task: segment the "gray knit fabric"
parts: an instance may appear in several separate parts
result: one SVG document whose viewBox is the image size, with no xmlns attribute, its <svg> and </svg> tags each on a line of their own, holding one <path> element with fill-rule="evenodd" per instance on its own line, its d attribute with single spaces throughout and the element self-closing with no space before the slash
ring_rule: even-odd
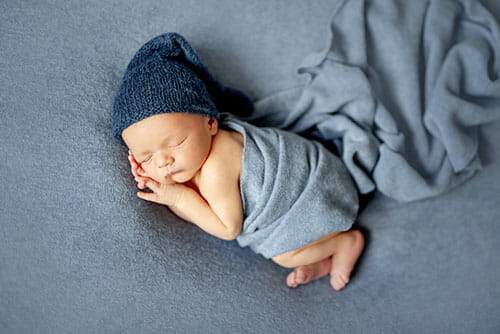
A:
<svg viewBox="0 0 500 334">
<path fill-rule="evenodd" d="M 301 247 L 329 233 L 351 229 L 359 207 L 357 191 L 350 175 L 340 159 L 318 142 L 306 139 L 296 134 L 272 128 L 261 128 L 239 120 L 228 114 L 221 114 L 221 127 L 240 132 L 244 137 L 244 147 L 242 173 L 240 180 L 240 188 L 244 213 L 243 229 L 236 239 L 241 247 L 249 247 L 255 252 L 269 258 Z"/>
<path fill-rule="evenodd" d="M 416 201 L 441 194 L 467 181 L 483 167 L 479 154 L 479 126 L 500 119 L 500 27 L 496 20 L 480 1 L 472 0 L 405 1 L 399 0 L 343 0 L 338 2 L 322 49 L 308 55 L 296 71 L 309 79 L 304 86 L 286 88 L 255 103 L 255 113 L 243 119 L 257 125 L 275 127 L 298 133 L 314 130 L 316 136 L 326 143 L 333 141 L 339 144 L 342 159 L 353 178 L 360 193 L 366 194 L 376 190 L 391 198 L 404 202 Z"/>
<path fill-rule="evenodd" d="M 306 56 L 331 44 L 333 38 L 326 32 L 332 24 L 336 27 L 334 45 L 354 51 L 363 40 L 371 42 L 366 50 L 371 58 L 383 41 L 405 43 L 403 39 L 387 38 L 404 29 L 406 7 L 449 1 L 367 0 L 357 15 L 346 16 L 342 24 L 333 18 L 339 0 L 235 0 L 188 1 L 184 0 L 106 1 L 44 0 L 36 1 L 0 1 L 0 168 L 3 176 L 0 204 L 0 334 L 101 334 L 105 333 L 138 334 L 173 333 L 177 334 L 314 333 L 414 333 L 437 334 L 500 333 L 500 207 L 500 120 L 479 126 L 477 148 L 484 168 L 463 184 L 437 197 L 402 204 L 377 192 L 357 217 L 355 226 L 363 231 L 366 246 L 347 287 L 338 293 L 331 288 L 329 275 L 294 289 L 286 286 L 286 278 L 290 271 L 231 241 L 221 240 L 176 217 L 166 206 L 140 200 L 125 150 L 111 137 L 111 113 L 113 98 L 127 64 L 142 43 L 165 31 L 182 32 L 220 82 L 247 92 L 256 104 L 284 88 L 302 85 L 305 75 L 297 75 L 296 70 Z M 469 2 L 488 6 L 500 23 L 500 0 L 476 0 Z M 432 11 L 435 23 L 461 22 L 451 18 L 452 11 Z M 413 13 L 411 26 L 431 36 L 430 26 Z M 467 25 L 490 30 L 488 25 L 476 24 L 485 16 L 478 12 Z M 373 29 L 382 23 L 393 27 L 380 36 Z M 500 55 L 492 47 L 491 68 Z M 378 58 L 380 65 L 394 65 L 385 58 Z M 271 109 L 261 120 L 266 121 L 274 115 Z M 326 100 L 313 99 L 304 102 L 319 103 Z M 386 92 L 397 90 L 401 86 L 391 86 Z"/>
</svg>

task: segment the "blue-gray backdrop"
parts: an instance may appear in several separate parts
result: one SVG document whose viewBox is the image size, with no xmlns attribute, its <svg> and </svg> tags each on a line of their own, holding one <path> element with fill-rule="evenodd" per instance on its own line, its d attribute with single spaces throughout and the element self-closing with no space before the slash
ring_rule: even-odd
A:
<svg viewBox="0 0 500 334">
<path fill-rule="evenodd" d="M 136 50 L 149 39 L 164 32 L 177 31 L 188 39 L 221 82 L 244 91 L 254 100 L 304 83 L 295 71 L 305 56 L 322 48 L 336 0 L 222 1 L 169 0 L 125 1 L 4 1 L 0 2 L 0 272 L 0 333 L 279 333 L 283 332 L 344 333 L 402 332 L 409 333 L 498 333 L 500 329 L 500 241 L 500 200 L 500 122 L 488 124 L 480 129 L 479 155 L 484 168 L 468 182 L 437 197 L 403 204 L 375 192 L 357 220 L 367 239 L 367 246 L 347 288 L 335 293 L 326 278 L 292 290 L 285 285 L 287 270 L 231 242 L 219 240 L 178 219 L 165 207 L 139 200 L 135 194 L 137 188 L 129 169 L 126 150 L 111 139 L 111 105 L 123 71 Z M 500 1 L 488 0 L 483 3 L 500 19 Z"/>
</svg>

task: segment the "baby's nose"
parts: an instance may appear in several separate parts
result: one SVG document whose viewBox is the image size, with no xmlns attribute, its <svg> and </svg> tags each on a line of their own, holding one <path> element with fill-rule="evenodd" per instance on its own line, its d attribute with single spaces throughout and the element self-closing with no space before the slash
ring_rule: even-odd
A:
<svg viewBox="0 0 500 334">
<path fill-rule="evenodd" d="M 159 167 L 162 167 L 167 165 L 171 165 L 174 161 L 173 157 L 165 156 L 163 157 L 161 157 L 158 162 L 159 163 Z"/>
</svg>

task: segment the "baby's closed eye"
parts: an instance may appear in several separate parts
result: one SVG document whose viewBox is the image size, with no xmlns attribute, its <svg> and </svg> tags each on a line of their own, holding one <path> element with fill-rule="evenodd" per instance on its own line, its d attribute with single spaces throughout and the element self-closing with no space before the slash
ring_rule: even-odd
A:
<svg viewBox="0 0 500 334">
<path fill-rule="evenodd" d="M 172 145 L 165 145 L 170 149 L 174 149 L 181 148 L 183 145 L 187 140 L 190 137 L 188 136 L 187 136 L 182 139 L 181 139 L 176 143 Z M 152 155 L 150 155 L 140 162 L 138 162 L 139 165 L 148 163 L 151 161 Z"/>
<path fill-rule="evenodd" d="M 179 141 L 177 141 L 177 143 L 173 145 L 167 147 L 173 148 L 177 148 L 181 146 L 181 145 L 185 143 L 188 137 L 186 137 L 184 138 Z"/>
</svg>

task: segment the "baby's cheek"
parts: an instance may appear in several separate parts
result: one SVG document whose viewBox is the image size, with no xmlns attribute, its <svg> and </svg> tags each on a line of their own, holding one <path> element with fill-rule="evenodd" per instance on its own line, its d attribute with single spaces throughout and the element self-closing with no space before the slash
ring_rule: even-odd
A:
<svg viewBox="0 0 500 334">
<path fill-rule="evenodd" d="M 144 172 L 148 175 L 152 175 L 152 176 L 156 175 L 156 173 L 157 169 L 155 168 L 150 167 L 152 166 L 143 166 L 143 172 Z"/>
<path fill-rule="evenodd" d="M 158 169 L 153 167 L 149 165 L 145 166 L 142 167 L 142 171 L 143 175 L 151 178 L 157 181 L 158 181 L 158 175 L 159 177 L 158 170 Z"/>
</svg>

